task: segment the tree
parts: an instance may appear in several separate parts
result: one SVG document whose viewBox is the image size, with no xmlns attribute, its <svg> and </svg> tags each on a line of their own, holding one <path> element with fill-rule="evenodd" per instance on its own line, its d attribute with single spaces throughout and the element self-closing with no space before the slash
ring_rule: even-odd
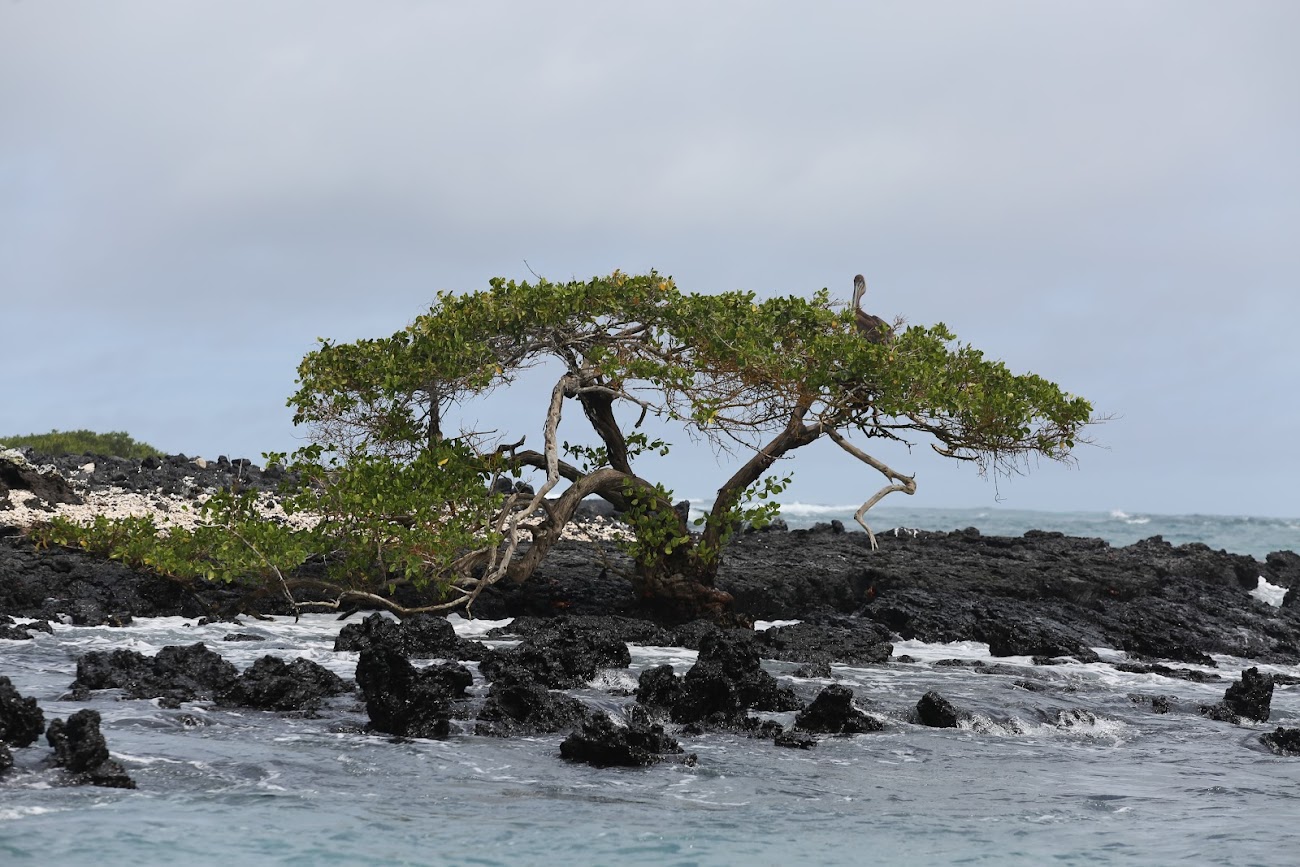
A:
<svg viewBox="0 0 1300 867">
<path fill-rule="evenodd" d="M 434 582 L 453 598 L 430 607 L 468 606 L 484 587 L 502 579 L 524 581 L 534 572 L 586 496 L 600 496 L 630 517 L 636 589 L 668 617 L 721 616 L 731 599 L 713 586 L 726 539 L 747 519 L 761 521 L 773 514 L 770 505 L 750 506 L 789 482 L 765 475 L 777 461 L 825 436 L 886 480 L 855 516 L 875 544 L 864 513 L 889 492 L 915 492 L 915 482 L 853 443 L 850 437 L 909 443 L 927 441 L 940 455 L 975 462 L 983 473 L 1013 471 L 1035 456 L 1067 461 L 1092 413 L 1088 402 L 1033 374 L 1016 375 L 970 346 L 958 344 L 945 326 L 909 327 L 883 343 L 861 338 L 848 311 L 836 311 L 827 292 L 757 300 L 753 293 L 686 294 L 657 272 L 635 277 L 617 273 L 588 281 L 563 283 L 492 280 L 485 291 L 439 295 L 429 311 L 389 338 L 342 344 L 324 341 L 299 365 L 299 389 L 290 399 L 296 422 L 313 428 L 316 444 L 299 455 L 298 469 L 320 483 L 312 488 L 327 534 L 352 538 L 353 569 L 365 565 L 388 576 L 399 561 L 404 581 Z M 739 454 L 740 464 L 722 485 L 698 535 L 692 535 L 665 488 L 638 475 L 632 465 L 640 452 L 668 448 L 639 429 L 649 413 L 676 423 L 692 435 Z M 526 437 L 489 442 L 481 432 L 445 430 L 451 408 L 513 383 L 521 371 L 549 362 L 559 365 L 542 426 L 541 450 L 525 449 Z M 558 437 L 565 409 L 576 403 L 595 438 L 573 446 Z M 545 472 L 545 482 L 533 493 L 507 483 L 529 468 Z M 563 480 L 568 489 L 550 497 Z"/>
</svg>

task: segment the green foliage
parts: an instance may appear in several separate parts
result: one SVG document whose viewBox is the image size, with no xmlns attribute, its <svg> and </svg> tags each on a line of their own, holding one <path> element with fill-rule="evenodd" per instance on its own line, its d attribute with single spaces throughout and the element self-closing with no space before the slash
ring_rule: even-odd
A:
<svg viewBox="0 0 1300 867">
<path fill-rule="evenodd" d="M 191 533 L 173 530 L 162 542 L 148 524 L 96 525 L 83 531 L 82 543 L 166 572 L 256 582 L 282 578 L 311 558 L 325 563 L 332 586 L 373 592 L 408 583 L 438 599 L 466 600 L 500 577 L 526 578 L 576 507 L 576 496 L 547 507 L 541 526 L 530 538 L 518 525 L 542 500 L 492 492 L 495 481 L 534 469 L 548 472 L 544 495 L 565 477 L 582 494 L 599 494 L 624 510 L 636 536 L 628 546 L 642 576 L 687 573 L 709 584 L 730 534 L 746 523 L 757 528 L 771 521 L 790 476 L 768 474 L 774 462 L 832 432 L 843 446 L 852 434 L 909 444 L 927 441 L 942 454 L 973 461 L 984 471 L 1015 470 L 1033 455 L 1066 460 L 1092 416 L 1089 403 L 1034 374 L 1017 374 L 957 339 L 943 324 L 907 328 L 883 345 L 862 338 L 849 311 L 837 309 L 827 292 L 761 299 L 749 292 L 684 293 L 666 276 L 615 274 L 565 283 L 492 280 L 484 291 L 439 294 L 429 311 L 389 337 L 340 344 L 324 339 L 299 365 L 298 389 L 289 399 L 295 422 L 311 429 L 313 443 L 291 456 L 267 456 L 286 465 L 297 484 L 282 494 L 287 511 L 320 517 L 312 529 L 296 530 L 259 519 L 248 494 L 215 496 L 205 507 L 204 527 Z M 719 448 L 741 452 L 742 465 L 724 482 L 696 537 L 672 509 L 672 492 L 635 474 L 632 464 L 645 453 L 668 454 L 670 446 L 619 420 L 614 407 L 673 421 Z M 561 369 L 545 420 L 542 450 L 526 451 L 503 431 L 498 442 L 448 429 L 447 413 L 547 362 Z M 557 433 L 564 407 L 576 404 L 590 425 L 592 439 L 560 442 Z M 845 449 L 895 481 L 905 478 L 859 450 Z M 54 541 L 76 535 L 58 523 L 49 531 Z M 530 543 L 528 555 L 512 562 L 518 542 Z"/>
<path fill-rule="evenodd" d="M 162 452 L 147 444 L 136 441 L 125 432 L 97 433 L 89 430 L 63 431 L 54 430 L 46 434 L 0 437 L 0 446 L 14 448 L 29 448 L 39 453 L 53 456 L 89 454 L 141 460 L 145 458 L 163 456 Z"/>
</svg>

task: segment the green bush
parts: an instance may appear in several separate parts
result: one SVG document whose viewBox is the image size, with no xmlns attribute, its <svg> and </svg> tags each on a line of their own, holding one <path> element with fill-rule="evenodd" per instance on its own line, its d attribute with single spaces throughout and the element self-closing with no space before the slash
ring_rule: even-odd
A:
<svg viewBox="0 0 1300 867">
<path fill-rule="evenodd" d="M 138 442 L 125 432 L 97 433 L 89 430 L 63 431 L 54 430 L 46 434 L 0 437 L 0 446 L 12 448 L 30 448 L 39 453 L 49 455 L 66 455 L 91 454 L 139 460 L 144 458 L 162 456 L 163 452 L 145 443 Z"/>
</svg>

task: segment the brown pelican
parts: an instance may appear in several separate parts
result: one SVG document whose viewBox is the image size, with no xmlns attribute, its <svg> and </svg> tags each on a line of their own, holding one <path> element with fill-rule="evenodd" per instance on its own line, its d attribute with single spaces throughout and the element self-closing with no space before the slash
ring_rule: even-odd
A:
<svg viewBox="0 0 1300 867">
<path fill-rule="evenodd" d="M 862 335 L 869 341 L 875 343 L 888 343 L 893 337 L 893 329 L 880 317 L 864 312 L 860 305 L 866 290 L 866 283 L 864 277 L 860 274 L 854 277 L 854 286 L 853 305 L 857 330 Z"/>
</svg>

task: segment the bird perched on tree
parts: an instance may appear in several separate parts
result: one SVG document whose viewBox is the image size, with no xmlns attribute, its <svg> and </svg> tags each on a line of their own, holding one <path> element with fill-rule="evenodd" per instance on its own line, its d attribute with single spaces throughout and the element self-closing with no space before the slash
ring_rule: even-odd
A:
<svg viewBox="0 0 1300 867">
<path fill-rule="evenodd" d="M 871 342 L 880 344 L 887 343 L 893 339 L 894 333 L 892 327 L 881 318 L 863 311 L 860 305 L 866 290 L 866 283 L 864 277 L 860 274 L 854 277 L 854 286 L 853 305 L 855 313 L 855 321 L 858 332 Z"/>
</svg>

